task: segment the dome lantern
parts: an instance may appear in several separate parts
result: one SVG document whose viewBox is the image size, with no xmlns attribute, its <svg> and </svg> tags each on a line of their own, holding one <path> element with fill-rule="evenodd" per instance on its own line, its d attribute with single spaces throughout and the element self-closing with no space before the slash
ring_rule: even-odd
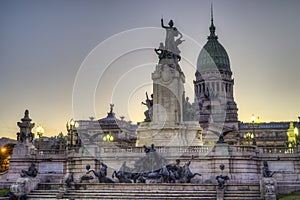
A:
<svg viewBox="0 0 300 200">
<path fill-rule="evenodd" d="M 209 70 L 230 71 L 230 64 L 229 57 L 224 47 L 220 44 L 218 40 L 218 36 L 215 33 L 216 27 L 214 26 L 213 19 L 213 9 L 211 4 L 211 26 L 209 27 L 210 33 L 211 34 L 207 37 L 208 41 L 207 42 L 201 50 L 197 60 L 197 68 L 198 72 Z"/>
</svg>

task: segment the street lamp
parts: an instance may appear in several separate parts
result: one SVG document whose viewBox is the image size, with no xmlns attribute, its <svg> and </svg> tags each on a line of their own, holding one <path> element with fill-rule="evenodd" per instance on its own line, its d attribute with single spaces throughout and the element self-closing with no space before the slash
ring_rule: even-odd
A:
<svg viewBox="0 0 300 200">
<path fill-rule="evenodd" d="M 0 172 L 6 171 L 8 168 L 7 161 L 8 163 L 8 158 L 6 152 L 7 154 L 7 149 L 6 147 L 2 147 L 1 149 L 1 153 L 2 155 L 0 157 L 1 157 L 0 162 L 1 160 L 0 165 Z"/>
<path fill-rule="evenodd" d="M 38 149 L 40 149 L 40 140 L 42 139 L 40 139 L 44 133 L 44 130 L 42 126 L 38 126 L 36 129 L 37 135 L 39 136 L 38 145 Z"/>
<path fill-rule="evenodd" d="M 62 150 L 62 146 L 64 138 L 64 136 L 62 132 L 60 132 L 58 136 L 58 137 L 60 144 L 59 150 Z"/>
<path fill-rule="evenodd" d="M 294 132 L 296 140 L 296 145 L 295 143 L 296 147 L 299 143 L 298 138 L 299 134 L 299 130 L 296 126 L 294 129 Z"/>
<path fill-rule="evenodd" d="M 251 121 L 253 132 L 253 143 L 251 144 L 256 145 L 257 144 L 256 141 L 255 126 L 255 124 L 259 124 L 258 125 L 260 124 L 260 119 L 258 116 L 256 120 L 256 118 L 253 113 L 250 120 L 251 120 Z"/>
<path fill-rule="evenodd" d="M 250 144 L 250 141 L 254 139 L 254 134 L 249 132 L 247 132 L 244 136 L 244 138 L 248 140 L 248 144 Z"/>
<path fill-rule="evenodd" d="M 1 153 L 4 154 L 7 152 L 7 148 L 6 147 L 2 147 L 1 149 Z"/>
<path fill-rule="evenodd" d="M 68 133 L 69 148 L 72 147 L 77 146 L 81 146 L 81 141 L 79 137 L 77 131 L 78 126 L 79 128 L 79 123 L 74 121 L 72 118 L 69 123 L 68 121 L 66 125 Z"/>
</svg>

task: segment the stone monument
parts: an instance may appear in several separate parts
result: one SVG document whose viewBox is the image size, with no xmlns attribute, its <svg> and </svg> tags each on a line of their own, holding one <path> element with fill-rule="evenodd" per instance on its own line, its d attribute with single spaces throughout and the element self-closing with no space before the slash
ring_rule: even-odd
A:
<svg viewBox="0 0 300 200">
<path fill-rule="evenodd" d="M 37 174 L 38 172 L 36 168 L 34 163 L 31 163 L 31 166 L 27 169 L 29 170 L 22 170 L 20 175 L 21 177 L 17 179 L 15 183 L 11 185 L 10 190 L 10 191 L 16 198 L 21 199 L 26 199 L 26 195 L 30 193 L 32 190 L 36 189 L 39 182 L 40 182 L 39 178 L 37 178 Z"/>
<path fill-rule="evenodd" d="M 182 35 L 174 25 L 172 20 L 168 23 L 169 27 L 164 25 L 163 19 L 161 19 L 161 25 L 166 31 L 166 35 L 165 44 L 160 43 L 159 48 L 154 50 L 158 54 L 159 61 L 153 73 L 152 72 L 153 88 L 153 100 L 149 100 L 147 95 L 148 104 L 152 106 L 150 109 L 147 104 L 148 111 L 145 112 L 146 120 L 140 124 L 137 130 L 137 139 L 136 146 L 140 147 L 144 145 L 148 146 L 152 144 L 159 146 L 187 146 L 196 145 L 194 146 L 202 145 L 202 129 L 197 121 L 192 121 L 191 118 L 184 118 L 184 104 L 186 100 L 185 95 L 184 82 L 185 84 L 185 76 L 179 64 L 181 58 L 178 46 L 185 40 L 182 40 Z"/>
<path fill-rule="evenodd" d="M 35 125 L 36 124 L 30 122 L 33 120 L 29 117 L 29 111 L 25 110 L 24 116 L 21 120 L 21 122 L 17 122 L 17 124 L 20 129 L 18 133 L 17 134 L 17 143 L 14 148 L 12 156 L 10 160 L 10 167 L 8 175 L 8 180 L 13 182 L 17 180 L 22 169 L 27 168 L 31 165 L 33 161 L 36 154 L 36 149 L 32 143 L 34 138 L 34 133 L 32 133 L 32 129 Z"/>
</svg>

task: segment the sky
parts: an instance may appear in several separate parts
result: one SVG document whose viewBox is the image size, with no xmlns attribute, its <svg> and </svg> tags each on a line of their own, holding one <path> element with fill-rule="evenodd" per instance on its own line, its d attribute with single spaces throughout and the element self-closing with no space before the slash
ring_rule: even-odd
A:
<svg viewBox="0 0 300 200">
<path fill-rule="evenodd" d="M 297 121 L 300 114 L 299 92 L 300 56 L 300 23 L 299 18 L 300 0 L 254 0 L 250 1 L 242 0 L 192 0 L 180 1 L 154 0 L 150 1 L 142 0 L 40 0 L 0 0 L 0 136 L 15 138 L 18 128 L 16 124 L 24 115 L 25 109 L 29 109 L 31 118 L 36 125 L 43 125 L 46 135 L 51 136 L 66 132 L 65 125 L 71 118 L 81 120 L 93 115 L 97 119 L 103 118 L 109 110 L 109 104 L 113 103 L 117 117 L 124 115 L 125 119 L 135 122 L 144 120 L 143 112 L 146 108 L 140 102 L 145 100 L 145 92 L 151 93 L 151 75 L 158 61 L 154 49 L 164 40 L 165 32 L 160 26 L 160 18 L 164 18 L 166 24 L 171 18 L 179 31 L 183 33 L 185 41 L 180 47 L 183 59 L 180 63 L 186 77 L 185 88 L 188 96 L 193 99 L 193 84 L 196 61 L 202 46 L 206 43 L 210 24 L 210 4 L 213 3 L 214 13 L 214 22 L 219 40 L 229 54 L 234 81 L 234 94 L 238 107 L 239 121 L 249 122 L 252 114 L 260 117 L 262 121 Z"/>
</svg>

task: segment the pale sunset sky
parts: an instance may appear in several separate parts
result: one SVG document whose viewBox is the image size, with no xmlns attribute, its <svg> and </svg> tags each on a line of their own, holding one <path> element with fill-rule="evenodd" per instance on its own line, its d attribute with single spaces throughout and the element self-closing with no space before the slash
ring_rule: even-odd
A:
<svg viewBox="0 0 300 200">
<path fill-rule="evenodd" d="M 124 115 L 126 120 L 137 122 L 143 120 L 146 107 L 140 104 L 145 100 L 145 92 L 151 93 L 151 75 L 158 60 L 154 50 L 165 38 L 165 32 L 160 26 L 160 18 L 164 18 L 166 25 L 171 18 L 178 30 L 183 33 L 185 41 L 180 47 L 183 60 L 179 63 L 186 77 L 186 94 L 193 100 L 193 82 L 197 57 L 209 34 L 210 18 L 210 4 L 213 3 L 214 13 L 214 22 L 220 43 L 224 46 L 230 58 L 231 68 L 235 82 L 234 89 L 235 100 L 238 106 L 239 121 L 249 122 L 252 113 L 260 117 L 262 121 L 297 121 L 300 114 L 299 76 L 300 72 L 300 1 L 296 0 L 225 0 L 185 0 L 68 0 L 1 0 L 0 8 L 0 137 L 16 138 L 18 128 L 16 124 L 24 115 L 25 109 L 29 109 L 33 122 L 44 127 L 46 136 L 56 135 L 60 132 L 66 133 L 65 124 L 70 119 L 82 120 L 94 115 L 97 119 L 105 117 L 111 102 L 115 104 L 114 111 L 118 117 Z"/>
</svg>

